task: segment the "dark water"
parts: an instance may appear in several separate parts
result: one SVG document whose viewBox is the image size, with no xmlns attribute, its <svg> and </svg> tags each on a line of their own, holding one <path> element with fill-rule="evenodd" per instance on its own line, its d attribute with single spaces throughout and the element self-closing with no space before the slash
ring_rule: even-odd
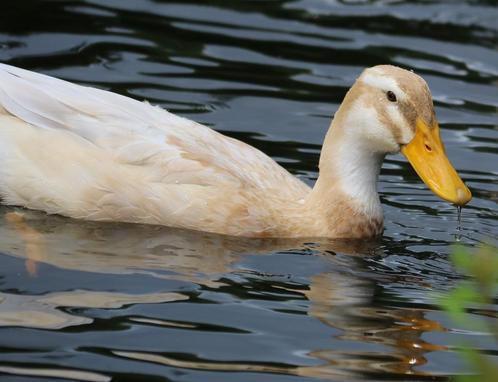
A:
<svg viewBox="0 0 498 382">
<path fill-rule="evenodd" d="M 496 360 L 498 350 L 489 336 L 454 325 L 435 305 L 436 294 L 451 289 L 461 279 L 449 262 L 450 245 L 458 240 L 469 246 L 496 238 L 498 231 L 498 13 L 496 1 L 354 1 L 322 0 L 282 1 L 52 1 L 3 1 L 0 16 L 0 61 L 78 82 L 101 87 L 139 99 L 146 99 L 260 148 L 310 184 L 316 179 L 320 145 L 330 119 L 348 87 L 364 67 L 386 62 L 411 68 L 426 78 L 432 90 L 449 157 L 473 191 L 474 199 L 462 212 L 462 230 L 458 231 L 457 210 L 430 193 L 400 155 L 388 158 L 381 173 L 380 190 L 386 216 L 385 236 L 375 243 L 348 243 L 244 240 L 155 227 L 85 223 L 23 210 L 25 222 L 15 222 L 11 213 L 17 209 L 0 207 L 0 380 L 13 382 L 50 380 L 105 381 L 197 381 L 441 380 L 469 371 L 455 350 L 467 340 Z"/>
</svg>

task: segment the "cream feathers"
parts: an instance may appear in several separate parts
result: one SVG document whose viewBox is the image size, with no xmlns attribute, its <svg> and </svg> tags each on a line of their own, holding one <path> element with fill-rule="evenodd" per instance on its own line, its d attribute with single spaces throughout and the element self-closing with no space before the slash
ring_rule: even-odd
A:
<svg viewBox="0 0 498 382">
<path fill-rule="evenodd" d="M 421 108 L 432 116 L 432 103 L 424 81 L 413 73 L 387 66 L 368 69 L 348 94 L 337 114 L 326 137 L 320 163 L 320 177 L 313 191 L 259 150 L 192 121 L 176 116 L 160 108 L 105 91 L 73 84 L 47 76 L 6 65 L 0 63 L 0 195 L 2 202 L 75 218 L 100 221 L 118 221 L 157 224 L 240 236 L 271 237 L 319 236 L 334 237 L 369 237 L 382 233 L 382 212 L 376 190 L 376 182 L 384 154 L 397 150 L 414 136 L 414 130 L 403 111 L 389 111 L 389 101 L 374 101 L 369 94 L 384 98 L 385 87 L 406 87 L 399 77 L 408 76 L 412 84 L 409 89 L 403 89 L 404 98 L 410 98 L 413 93 L 428 103 Z M 401 124 L 395 118 L 402 120 L 402 133 L 395 133 Z"/>
</svg>

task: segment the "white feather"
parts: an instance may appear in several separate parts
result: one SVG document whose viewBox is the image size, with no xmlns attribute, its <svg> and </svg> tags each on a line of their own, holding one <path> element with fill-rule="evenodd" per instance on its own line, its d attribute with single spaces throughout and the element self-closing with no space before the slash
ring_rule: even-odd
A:
<svg viewBox="0 0 498 382">
<path fill-rule="evenodd" d="M 396 97 L 400 100 L 405 100 L 407 96 L 405 92 L 401 89 L 395 79 L 384 74 L 381 69 L 370 68 L 363 74 L 361 78 L 362 82 L 369 85 L 382 90 L 386 92 L 391 91 L 395 93 Z"/>
</svg>

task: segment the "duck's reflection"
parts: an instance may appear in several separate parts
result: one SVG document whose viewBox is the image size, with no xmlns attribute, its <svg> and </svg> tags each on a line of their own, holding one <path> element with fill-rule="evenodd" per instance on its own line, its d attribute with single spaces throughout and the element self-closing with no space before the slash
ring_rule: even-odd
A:
<svg viewBox="0 0 498 382">
<path fill-rule="evenodd" d="M 340 349 L 315 351 L 310 354 L 325 361 L 330 365 L 367 375 L 375 374 L 379 372 L 387 372 L 391 375 L 427 375 L 415 368 L 427 364 L 426 353 L 439 350 L 445 350 L 446 347 L 424 341 L 422 335 L 428 332 L 446 330 L 437 322 L 426 318 L 427 312 L 421 309 L 372 307 L 374 298 L 374 284 L 363 280 L 354 280 L 339 273 L 323 273 L 314 276 L 311 281 L 309 291 L 305 292 L 311 303 L 309 314 L 330 326 L 339 329 L 343 332 L 336 338 L 344 341 L 385 345 L 386 349 L 385 353 L 344 351 Z"/>
<path fill-rule="evenodd" d="M 302 240 L 264 239 L 244 239 L 158 227 L 121 224 L 103 224 L 82 222 L 30 211 L 2 208 L 3 222 L 0 226 L 1 252 L 25 259 L 27 272 L 35 278 L 39 261 L 64 269 L 112 274 L 119 273 L 146 273 L 155 277 L 180 279 L 212 288 L 224 285 L 219 280 L 234 270 L 244 252 L 252 254 L 306 247 Z M 343 263 L 336 271 L 334 267 L 310 277 L 308 287 L 296 289 L 290 284 L 287 288 L 304 295 L 309 302 L 308 314 L 329 326 L 340 330 L 340 335 L 331 338 L 330 349 L 309 349 L 309 355 L 321 360 L 323 364 L 316 366 L 288 366 L 252 363 L 248 364 L 184 360 L 164 355 L 134 352 L 114 351 L 115 356 L 137 359 L 176 367 L 207 370 L 269 372 L 325 378 L 341 375 L 370 376 L 386 372 L 402 375 L 426 375 L 414 367 L 425 364 L 427 352 L 446 349 L 421 339 L 424 333 L 445 330 L 437 322 L 427 318 L 427 312 L 420 309 L 375 307 L 376 281 L 345 273 Z M 61 327 L 88 323 L 88 319 L 81 319 L 60 311 L 58 307 L 117 307 L 124 304 L 176 301 L 186 297 L 176 293 L 163 293 L 143 295 L 128 295 L 105 292 L 86 292 L 81 290 L 64 293 L 54 293 L 40 297 L 0 293 L 0 325 L 11 325 L 57 329 Z M 330 252 L 349 253 L 347 266 L 358 269 L 366 266 L 362 256 L 369 255 L 376 248 L 374 243 L 315 241 L 312 247 L 319 250 L 323 256 Z M 357 346 L 349 349 L 366 349 L 365 344 L 376 344 L 376 351 L 346 351 L 342 344 L 351 343 L 357 342 Z M 379 353 L 379 346 L 385 346 L 385 353 Z M 24 314 L 28 305 L 29 315 Z M 25 317 L 34 317 L 32 322 Z"/>
</svg>

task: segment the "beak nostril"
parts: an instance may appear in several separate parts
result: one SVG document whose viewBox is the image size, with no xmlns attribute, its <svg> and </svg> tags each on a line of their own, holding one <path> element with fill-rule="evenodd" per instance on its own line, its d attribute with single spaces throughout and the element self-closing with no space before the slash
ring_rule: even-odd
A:
<svg viewBox="0 0 498 382">
<path fill-rule="evenodd" d="M 427 144 L 425 144 L 425 147 L 427 151 L 431 152 L 432 150 L 432 148 Z"/>
</svg>

